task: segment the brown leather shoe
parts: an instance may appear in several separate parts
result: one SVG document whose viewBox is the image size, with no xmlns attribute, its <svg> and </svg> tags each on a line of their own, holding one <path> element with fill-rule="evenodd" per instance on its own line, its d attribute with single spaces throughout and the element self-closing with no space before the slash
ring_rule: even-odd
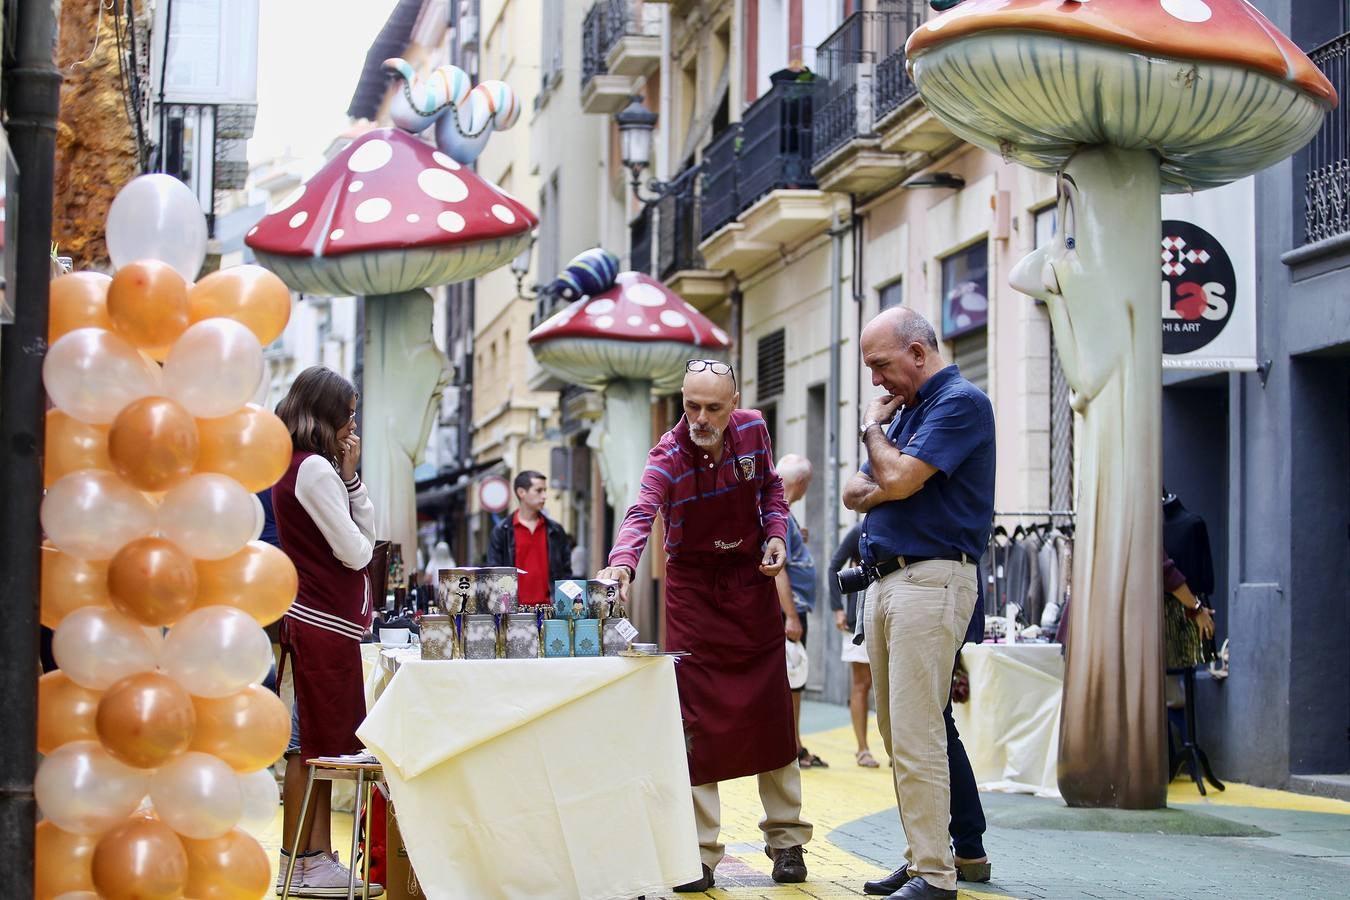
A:
<svg viewBox="0 0 1350 900">
<path fill-rule="evenodd" d="M 807 869 L 803 857 L 803 848 L 798 845 L 781 849 L 766 847 L 766 853 L 774 862 L 772 873 L 773 881 L 780 883 L 801 883 L 805 881 L 807 876 Z"/>
<path fill-rule="evenodd" d="M 681 893 L 691 893 L 704 892 L 715 886 L 715 881 L 712 870 L 705 864 L 702 867 L 703 874 L 700 879 L 681 885 L 674 887 L 672 892 Z"/>
</svg>

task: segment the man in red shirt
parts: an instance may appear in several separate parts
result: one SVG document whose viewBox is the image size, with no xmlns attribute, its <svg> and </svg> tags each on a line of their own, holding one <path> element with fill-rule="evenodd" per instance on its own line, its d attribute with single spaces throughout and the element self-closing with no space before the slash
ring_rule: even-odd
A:
<svg viewBox="0 0 1350 900">
<path fill-rule="evenodd" d="M 523 605 L 535 605 L 551 602 L 551 581 L 573 577 L 570 568 L 570 539 L 561 525 L 542 514 L 547 498 L 547 479 L 541 472 L 526 470 L 519 473 L 513 482 L 518 504 L 517 511 L 498 524 L 491 533 L 487 565 L 497 567 L 515 567 L 521 571 L 518 584 L 519 601 Z"/>
</svg>

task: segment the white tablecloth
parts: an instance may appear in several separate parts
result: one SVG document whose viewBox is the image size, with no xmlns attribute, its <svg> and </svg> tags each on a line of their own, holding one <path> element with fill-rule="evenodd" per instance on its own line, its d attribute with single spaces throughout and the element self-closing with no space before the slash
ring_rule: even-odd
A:
<svg viewBox="0 0 1350 900">
<path fill-rule="evenodd" d="M 397 669 L 357 734 L 381 761 L 410 859 L 428 898 L 580 898 L 600 900 L 662 893 L 672 885 L 697 879 L 701 871 L 672 659 L 599 658 L 554 660 L 398 661 Z"/>
<path fill-rule="evenodd" d="M 981 789 L 1034 794 L 1051 797 L 1059 797 L 1056 776 L 1058 737 L 1064 667 L 1060 644 L 968 644 L 962 651 L 962 659 L 970 680 L 970 701 L 953 705 L 953 716 Z"/>
</svg>

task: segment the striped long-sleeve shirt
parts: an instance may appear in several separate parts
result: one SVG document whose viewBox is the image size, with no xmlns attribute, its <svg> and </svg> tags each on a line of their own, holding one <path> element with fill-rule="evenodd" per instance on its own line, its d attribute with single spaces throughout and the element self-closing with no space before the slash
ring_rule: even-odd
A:
<svg viewBox="0 0 1350 900">
<path fill-rule="evenodd" d="M 757 410 L 733 410 L 724 438 L 724 453 L 720 464 L 715 464 L 710 455 L 690 439 L 687 420 L 682 418 L 649 453 L 636 503 L 628 510 L 609 556 L 609 565 L 635 568 L 649 537 L 656 514 L 661 516 L 665 530 L 665 550 L 670 558 L 678 559 L 685 541 L 683 508 L 690 503 L 705 502 L 750 484 L 754 485 L 762 531 L 760 544 L 775 536 L 786 541 L 788 513 L 782 482 L 773 465 L 773 451 L 765 422 Z"/>
</svg>

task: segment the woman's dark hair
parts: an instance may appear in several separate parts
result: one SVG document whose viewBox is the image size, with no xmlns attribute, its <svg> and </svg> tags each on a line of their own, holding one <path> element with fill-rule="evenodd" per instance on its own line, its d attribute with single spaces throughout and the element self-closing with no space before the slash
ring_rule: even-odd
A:
<svg viewBox="0 0 1350 900">
<path fill-rule="evenodd" d="M 275 411 L 285 424 L 291 434 L 294 450 L 312 452 L 334 461 L 338 455 L 337 433 L 351 419 L 350 405 L 356 394 L 354 386 L 343 376 L 323 366 L 313 366 L 299 373 L 288 392 Z"/>
</svg>

